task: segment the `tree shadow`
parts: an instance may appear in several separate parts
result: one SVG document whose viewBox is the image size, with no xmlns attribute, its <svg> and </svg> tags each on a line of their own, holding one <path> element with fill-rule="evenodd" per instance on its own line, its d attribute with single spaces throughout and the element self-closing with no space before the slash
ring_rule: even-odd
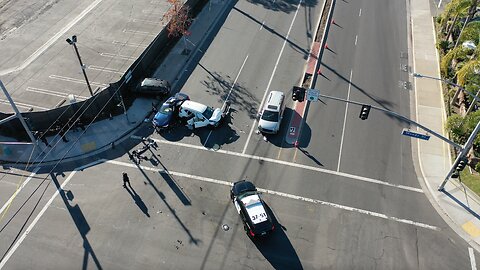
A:
<svg viewBox="0 0 480 270">
<path fill-rule="evenodd" d="M 287 39 L 286 40 L 287 44 L 293 49 L 302 54 L 305 61 L 308 57 L 309 53 L 308 48 L 303 48 L 298 45 L 279 33 L 274 29 L 269 26 L 263 22 L 255 18 L 249 14 L 242 10 L 237 8 L 238 7 L 233 7 L 233 10 L 235 10 L 253 21 L 264 29 L 283 40 Z M 308 37 L 311 37 L 311 34 L 312 30 L 310 30 L 307 34 Z M 306 23 L 309 24 L 310 19 L 306 17 Z M 264 0 L 267 2 L 271 2 L 271 0 Z M 296 7 L 295 5 L 294 8 Z"/>
<path fill-rule="evenodd" d="M 274 11 L 278 11 L 282 12 L 289 13 L 296 10 L 297 5 L 299 4 L 299 0 L 278 0 L 274 1 L 270 0 L 246 0 L 249 2 L 256 5 L 262 6 L 263 8 L 268 9 Z M 305 0 L 307 1 L 303 1 L 302 6 L 311 7 L 315 6 L 318 2 L 319 1 L 313 0 Z"/>
<path fill-rule="evenodd" d="M 273 212 L 267 204 L 265 204 L 266 210 L 271 217 L 274 225 L 275 225 L 275 230 L 271 234 L 264 238 L 260 238 L 252 240 L 256 247 L 269 262 L 274 269 L 303 269 L 301 262 L 294 248 L 285 232 L 286 228 L 279 223 Z"/>
<path fill-rule="evenodd" d="M 234 81 L 229 75 L 225 76 L 215 71 L 210 71 L 200 63 L 198 65 L 209 74 L 206 79 L 200 83 L 207 88 L 207 92 L 213 95 L 218 96 L 218 101 L 223 103 L 227 98 L 231 105 L 233 107 L 237 110 L 246 112 L 250 119 L 254 119 L 256 116 L 257 109 L 261 102 L 244 86 L 238 81 L 234 86 Z"/>
</svg>

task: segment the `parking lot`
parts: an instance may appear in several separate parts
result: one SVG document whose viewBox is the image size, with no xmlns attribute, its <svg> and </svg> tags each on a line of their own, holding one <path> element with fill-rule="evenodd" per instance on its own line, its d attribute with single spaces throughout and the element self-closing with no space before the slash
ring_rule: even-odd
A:
<svg viewBox="0 0 480 270">
<path fill-rule="evenodd" d="M 68 95 L 73 94 L 78 101 L 88 98 L 90 94 L 73 47 L 64 40 L 77 35 L 77 46 L 93 91 L 95 92 L 118 80 L 151 42 L 163 27 L 162 16 L 169 7 L 167 1 L 144 0 L 132 2 L 126 1 L 99 0 L 95 1 L 60 1 L 54 2 L 44 0 L 33 5 L 27 1 L 15 1 L 7 4 L 5 15 L 6 22 L 2 30 L 0 44 L 0 78 L 21 111 L 39 111 L 51 109 L 69 103 Z M 0 99 L 0 112 L 13 112 L 3 95 Z"/>
</svg>

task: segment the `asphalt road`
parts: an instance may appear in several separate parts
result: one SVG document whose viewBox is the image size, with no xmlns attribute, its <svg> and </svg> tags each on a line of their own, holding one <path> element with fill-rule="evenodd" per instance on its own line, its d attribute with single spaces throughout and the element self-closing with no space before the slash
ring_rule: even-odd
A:
<svg viewBox="0 0 480 270">
<path fill-rule="evenodd" d="M 288 93 L 293 85 L 298 85 L 303 74 L 307 53 L 323 2 L 311 2 L 301 5 L 294 1 L 238 1 L 182 89 L 191 99 L 219 108 L 228 96 L 234 111 L 228 124 L 214 130 L 202 129 L 192 132 L 183 127 L 153 136 L 160 148 L 146 154 L 147 160 L 135 166 L 123 152 L 139 141 L 134 138 L 98 158 L 101 163 L 87 168 L 64 168 L 65 172 L 46 175 L 39 172 L 30 179 L 28 173 L 14 170 L 0 179 L 0 199 L 3 206 L 25 178 L 29 179 L 1 219 L 0 253 L 6 269 L 98 269 L 434 269 L 471 269 L 467 243 L 454 234 L 430 204 L 418 183 L 409 140 L 400 136 L 402 123 L 373 111 L 365 122 L 358 118 L 359 108 L 327 100 L 310 105 L 300 150 L 283 144 L 289 111 L 278 135 L 268 137 L 268 142 L 253 132 L 257 109 L 269 90 L 281 90 Z M 397 1 L 338 1 L 334 15 L 337 26 L 332 26 L 328 42 L 331 51 L 326 51 L 322 59 L 324 78 L 319 78 L 316 87 L 330 95 L 383 106 L 406 115 L 410 112 L 410 91 L 399 87 L 399 82 L 407 78 L 400 66 L 408 63 L 403 52 L 407 52 L 407 23 L 404 3 Z M 229 184 L 245 177 L 260 188 L 278 227 L 270 238 L 252 242 L 243 231 L 241 222 L 228 196 Z M 121 171 L 129 173 L 132 187 L 122 188 Z M 223 224 L 230 226 L 228 231 L 222 229 Z M 140 129 L 139 136 L 149 132 Z M 64 191 L 54 193 L 61 185 Z M 287 106 L 293 107 L 289 98 Z"/>
</svg>

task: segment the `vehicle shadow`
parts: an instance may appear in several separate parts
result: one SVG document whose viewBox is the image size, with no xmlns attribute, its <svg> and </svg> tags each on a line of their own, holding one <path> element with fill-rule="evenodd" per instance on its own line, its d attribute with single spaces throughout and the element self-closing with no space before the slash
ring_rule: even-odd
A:
<svg viewBox="0 0 480 270">
<path fill-rule="evenodd" d="M 239 136 L 237 132 L 232 126 L 233 113 L 236 111 L 230 108 L 231 111 L 223 120 L 222 124 L 218 127 L 213 129 L 203 128 L 203 130 L 197 129 L 199 130 L 194 133 L 199 136 L 201 142 L 204 147 L 212 149 L 217 150 L 223 145 L 232 143 L 238 140 Z"/>
<path fill-rule="evenodd" d="M 252 240 L 256 247 L 269 262 L 274 269 L 304 269 L 297 254 L 294 248 L 285 232 L 286 228 L 280 224 L 270 208 L 266 203 L 266 210 L 271 217 L 272 221 L 275 226 L 275 230 L 271 234 L 265 238 L 261 238 Z"/>
<path fill-rule="evenodd" d="M 294 115 L 298 113 L 290 108 L 286 107 L 284 111 L 283 119 L 278 133 L 273 135 L 269 134 L 264 134 L 260 133 L 260 135 L 265 137 L 268 142 L 278 147 L 285 148 L 291 148 L 296 147 L 292 144 L 286 143 L 285 139 L 289 131 L 290 133 L 289 127 L 290 121 Z M 302 140 L 304 145 L 308 145 L 310 141 L 311 137 L 311 129 L 309 125 L 305 121 L 306 118 L 304 117 L 302 126 L 300 132 L 300 140 Z"/>
</svg>

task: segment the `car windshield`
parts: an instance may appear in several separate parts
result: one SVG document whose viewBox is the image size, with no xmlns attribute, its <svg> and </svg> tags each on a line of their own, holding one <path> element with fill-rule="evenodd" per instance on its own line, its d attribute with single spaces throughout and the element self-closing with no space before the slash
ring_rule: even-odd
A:
<svg viewBox="0 0 480 270">
<path fill-rule="evenodd" d="M 213 108 L 212 108 L 208 106 L 207 106 L 206 110 L 202 113 L 203 115 L 206 119 L 210 119 L 212 116 L 214 111 Z"/>
<path fill-rule="evenodd" d="M 164 104 L 164 106 L 163 104 L 158 112 L 162 114 L 169 114 L 172 110 L 171 106 L 166 104 Z"/>
<path fill-rule="evenodd" d="M 267 121 L 273 122 L 277 122 L 278 120 L 279 113 L 277 112 L 266 110 L 265 110 L 262 115 L 261 119 Z"/>
</svg>

